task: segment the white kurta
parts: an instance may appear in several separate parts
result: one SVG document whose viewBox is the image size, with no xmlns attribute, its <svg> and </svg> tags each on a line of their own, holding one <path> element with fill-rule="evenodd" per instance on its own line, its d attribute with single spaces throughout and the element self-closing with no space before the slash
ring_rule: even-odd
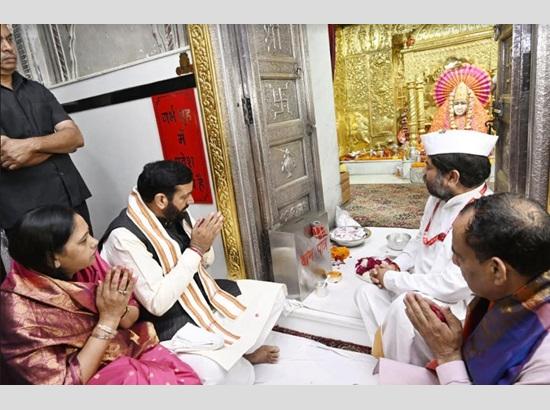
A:
<svg viewBox="0 0 550 410">
<path fill-rule="evenodd" d="M 456 196 L 441 204 L 434 215 L 434 209 L 440 200 L 432 196 L 427 200 L 417 236 L 411 240 L 404 250 L 395 260 L 402 271 L 386 271 L 383 281 L 386 289 L 380 289 L 372 284 L 366 284 L 357 289 L 355 300 L 372 343 L 377 329 L 382 326 L 382 342 L 385 357 L 399 361 L 423 366 L 431 359 L 429 350 L 420 336 L 414 329 L 405 313 L 404 297 L 407 292 L 418 292 L 442 306 L 449 306 L 454 314 L 461 320 L 465 318 L 467 304 L 472 299 L 472 294 L 458 267 L 452 261 L 452 224 L 460 212 L 472 198 L 478 198 L 485 184 L 470 191 Z M 423 245 L 422 238 L 424 231 L 431 218 L 431 224 L 427 235 L 429 239 L 441 233 L 448 233 L 444 241 L 437 241 L 431 246 Z M 491 194 L 489 189 L 484 195 Z"/>
<path fill-rule="evenodd" d="M 117 228 L 112 231 L 102 247 L 101 256 L 112 265 L 122 265 L 131 268 L 138 278 L 134 291 L 135 296 L 142 306 L 154 315 L 160 316 L 167 312 L 176 302 L 181 303 L 180 297 L 198 269 L 202 258 L 195 252 L 187 248 L 180 257 L 177 263 L 168 274 L 164 275 L 160 265 L 146 247 L 135 235 L 125 228 Z M 286 289 L 284 284 L 250 280 L 237 281 L 242 294 L 237 297 L 248 308 L 234 321 L 226 320 L 219 315 L 221 323 L 229 330 L 240 335 L 240 339 L 232 345 L 215 351 L 200 351 L 195 353 L 212 359 L 226 371 L 232 368 L 241 357 L 262 342 L 275 323 L 283 308 Z M 211 249 L 202 259 L 202 264 L 211 264 L 214 259 L 214 253 Z M 184 222 L 185 230 L 190 237 L 191 228 Z"/>
</svg>

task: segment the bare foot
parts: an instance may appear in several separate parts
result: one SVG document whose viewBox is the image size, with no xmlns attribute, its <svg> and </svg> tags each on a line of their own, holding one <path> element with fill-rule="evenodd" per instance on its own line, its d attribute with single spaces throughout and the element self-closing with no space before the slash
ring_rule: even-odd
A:
<svg viewBox="0 0 550 410">
<path fill-rule="evenodd" d="M 277 362 L 279 357 L 279 349 L 277 346 L 273 346 L 263 345 L 254 352 L 250 354 L 244 355 L 244 358 L 248 360 L 250 363 L 254 364 L 269 363 L 273 364 Z"/>
</svg>

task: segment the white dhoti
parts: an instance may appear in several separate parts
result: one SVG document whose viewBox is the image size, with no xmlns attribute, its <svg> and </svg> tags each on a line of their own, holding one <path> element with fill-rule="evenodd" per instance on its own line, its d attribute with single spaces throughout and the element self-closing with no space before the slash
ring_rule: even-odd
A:
<svg viewBox="0 0 550 410">
<path fill-rule="evenodd" d="M 204 267 L 213 263 L 214 253 L 212 249 L 201 255 L 189 247 L 183 248 L 166 230 L 164 226 L 144 202 L 136 188 L 129 195 L 127 210 L 113 221 L 114 226 L 103 246 L 101 255 L 113 266 L 119 265 L 131 268 L 138 277 L 134 292 L 142 307 L 158 317 L 164 315 L 175 303 L 179 303 L 201 329 L 223 338 L 225 344 L 220 349 L 210 350 L 198 340 L 193 340 L 196 350 L 182 349 L 181 359 L 191 364 L 205 384 L 234 383 L 253 383 L 253 367 L 242 356 L 253 352 L 262 345 L 281 314 L 284 307 L 286 288 L 285 284 L 252 280 L 237 281 L 241 294 L 235 298 L 221 290 Z M 193 236 L 193 220 L 189 214 L 189 220 L 184 218 L 182 225 L 188 240 Z M 202 291 L 194 278 L 196 273 L 203 286 Z M 144 238 L 138 237 L 136 230 L 140 231 Z M 185 235 L 181 234 L 180 241 L 185 242 Z M 178 349 L 174 347 L 173 351 L 177 353 Z"/>
<path fill-rule="evenodd" d="M 284 308 L 286 294 L 284 285 L 274 283 L 251 280 L 239 280 L 237 282 L 242 293 L 236 298 L 248 307 L 245 313 L 231 325 L 234 329 L 237 322 L 243 336 L 235 344 L 212 351 L 199 351 L 191 353 L 177 353 L 178 357 L 192 367 L 205 385 L 226 384 L 253 384 L 255 379 L 254 368 L 250 362 L 242 357 L 243 354 L 249 354 L 254 352 L 263 345 L 270 332 L 275 325 Z M 222 323 L 226 319 L 216 312 L 216 318 Z M 239 358 L 233 359 L 235 352 L 242 352 Z"/>
<path fill-rule="evenodd" d="M 392 292 L 378 288 L 375 284 L 368 283 L 360 286 L 355 293 L 355 303 L 359 311 L 367 332 L 367 336 L 370 346 L 372 347 L 375 335 L 378 329 L 382 324 L 385 318 L 391 304 L 395 296 Z"/>
<path fill-rule="evenodd" d="M 381 327 L 383 353 L 385 357 L 397 361 L 421 366 L 425 366 L 433 357 L 431 351 L 420 334 L 414 328 L 405 312 L 404 298 L 406 293 L 398 295 L 385 289 L 381 289 L 372 284 L 366 284 L 357 289 L 355 296 L 355 301 L 366 328 L 371 346 L 377 331 Z M 435 300 L 424 294 L 419 293 L 434 303 L 443 307 L 450 307 L 452 311 L 460 320 L 464 319 L 466 313 L 465 302 L 450 304 Z"/>
<path fill-rule="evenodd" d="M 394 263 L 401 269 L 385 271 L 383 282 L 385 289 L 381 289 L 372 284 L 365 284 L 356 291 L 355 300 L 372 344 L 378 328 L 382 329 L 382 347 L 384 356 L 397 361 L 423 366 L 432 359 L 431 354 L 422 338 L 414 329 L 405 313 L 404 296 L 407 292 L 416 292 L 431 300 L 438 305 L 450 307 L 453 314 L 461 320 L 465 319 L 467 303 L 471 300 L 472 294 L 458 266 L 453 263 L 452 238 L 452 225 L 458 214 L 468 203 L 484 194 L 490 194 L 484 183 L 476 188 L 453 197 L 445 202 L 431 195 L 427 201 L 420 225 L 418 234 L 411 239 L 401 254 L 396 257 Z M 441 233 L 444 238 L 428 244 L 424 243 L 425 238 L 440 238 Z"/>
<path fill-rule="evenodd" d="M 381 326 L 383 356 L 401 362 L 408 363 L 420 366 L 425 366 L 433 357 L 430 349 L 425 342 L 422 336 L 416 331 L 405 312 L 404 298 L 406 294 L 401 294 L 395 298 L 388 307 L 386 317 Z"/>
</svg>

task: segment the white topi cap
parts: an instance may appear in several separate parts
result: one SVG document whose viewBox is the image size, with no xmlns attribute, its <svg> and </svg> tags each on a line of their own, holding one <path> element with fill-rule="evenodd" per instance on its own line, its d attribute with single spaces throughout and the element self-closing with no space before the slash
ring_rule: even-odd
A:
<svg viewBox="0 0 550 410">
<path fill-rule="evenodd" d="M 460 153 L 484 156 L 489 156 L 495 145 L 498 137 L 493 135 L 471 130 L 443 130 L 426 134 L 421 137 L 424 148 L 427 155 L 431 155 L 451 153 Z"/>
</svg>

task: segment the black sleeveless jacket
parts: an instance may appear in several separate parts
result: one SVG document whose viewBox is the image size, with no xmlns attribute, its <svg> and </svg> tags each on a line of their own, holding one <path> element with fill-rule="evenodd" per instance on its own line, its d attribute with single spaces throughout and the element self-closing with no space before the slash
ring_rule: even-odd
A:
<svg viewBox="0 0 550 410">
<path fill-rule="evenodd" d="M 140 314 L 139 321 L 148 321 L 152 322 L 161 341 L 167 340 L 171 339 L 178 330 L 188 322 L 196 324 L 192 318 L 185 311 L 180 304 L 176 301 L 172 307 L 161 316 L 156 316 L 152 314 L 143 307 L 140 308 Z M 100 249 L 113 230 L 119 228 L 125 228 L 133 234 L 145 245 L 147 249 L 153 256 L 156 262 L 160 264 L 158 256 L 153 246 L 147 238 L 128 216 L 125 208 L 120 213 L 110 224 L 100 241 L 99 246 Z M 190 239 L 184 230 L 181 223 L 162 223 L 171 238 L 175 240 L 178 244 L 182 253 L 190 245 Z M 239 287 L 235 281 L 224 279 L 216 279 L 217 284 L 223 289 L 234 296 L 240 295 Z M 206 300 L 208 300 L 204 289 L 197 273 L 196 272 L 193 278 Z M 191 225 L 190 218 L 186 212 L 184 219 Z"/>
</svg>

